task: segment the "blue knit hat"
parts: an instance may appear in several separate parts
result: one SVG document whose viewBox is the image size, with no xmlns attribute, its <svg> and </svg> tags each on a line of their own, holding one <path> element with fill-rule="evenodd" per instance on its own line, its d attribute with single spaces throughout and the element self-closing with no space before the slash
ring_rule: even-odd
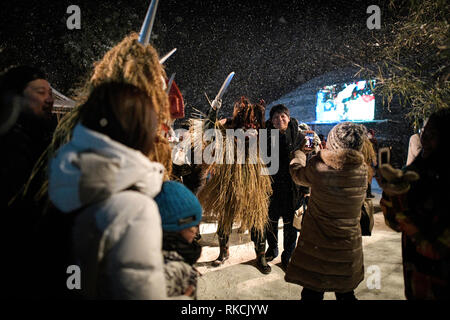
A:
<svg viewBox="0 0 450 320">
<path fill-rule="evenodd" d="M 202 208 L 197 198 L 189 189 L 179 182 L 173 181 L 167 181 L 163 183 L 161 191 L 155 198 L 155 200 L 159 208 L 162 222 L 162 227 L 164 231 L 176 232 L 199 224 L 202 218 Z"/>
</svg>

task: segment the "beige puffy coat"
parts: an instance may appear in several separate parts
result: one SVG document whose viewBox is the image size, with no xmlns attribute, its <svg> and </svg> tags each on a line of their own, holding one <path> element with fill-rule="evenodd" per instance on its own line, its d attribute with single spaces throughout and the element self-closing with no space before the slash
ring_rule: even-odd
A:
<svg viewBox="0 0 450 320">
<path fill-rule="evenodd" d="M 289 265 L 284 280 L 318 291 L 348 292 L 355 289 L 364 278 L 363 254 L 360 221 L 361 206 L 364 200 L 367 186 L 367 170 L 363 156 L 360 152 L 350 149 L 330 150 L 324 149 L 316 156 L 310 159 L 306 166 L 306 155 L 300 150 L 295 153 L 295 157 L 291 162 L 290 171 L 295 183 L 311 187 L 311 194 L 296 248 Z"/>
</svg>

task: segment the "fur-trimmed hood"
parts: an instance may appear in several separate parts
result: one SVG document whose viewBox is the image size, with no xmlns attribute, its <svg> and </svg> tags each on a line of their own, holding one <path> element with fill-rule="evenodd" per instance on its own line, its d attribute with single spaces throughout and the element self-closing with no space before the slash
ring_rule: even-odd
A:
<svg viewBox="0 0 450 320">
<path fill-rule="evenodd" d="M 325 164 L 330 167 L 337 170 L 341 170 L 345 167 L 361 166 L 362 163 L 364 163 L 364 159 L 363 154 L 359 151 L 352 149 L 342 149 L 334 150 L 324 149 L 320 151 L 319 155 Z"/>
<path fill-rule="evenodd" d="M 152 198 L 160 192 L 163 178 L 164 167 L 159 163 L 151 161 L 139 151 L 130 148 L 98 132 L 89 129 L 78 123 L 74 129 L 73 136 L 70 142 L 62 147 L 51 161 L 49 176 L 49 197 L 53 204 L 60 210 L 64 212 L 70 212 L 90 204 L 101 201 L 121 191 L 132 188 Z"/>
</svg>

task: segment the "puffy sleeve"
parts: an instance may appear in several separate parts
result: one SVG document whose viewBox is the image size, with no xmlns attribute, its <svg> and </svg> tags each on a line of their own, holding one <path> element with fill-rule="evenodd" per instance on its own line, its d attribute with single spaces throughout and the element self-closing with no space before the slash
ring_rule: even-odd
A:
<svg viewBox="0 0 450 320">
<path fill-rule="evenodd" d="M 290 161 L 290 173 L 294 182 L 298 185 L 306 186 L 310 187 L 312 183 L 313 171 L 313 167 L 310 163 L 306 164 L 307 157 L 305 153 L 301 150 L 297 150 L 294 154 L 294 158 Z"/>
<path fill-rule="evenodd" d="M 114 298 L 139 300 L 144 299 L 148 300 L 163 299 L 167 299 L 167 293 L 162 250 L 162 234 L 161 221 L 158 208 L 155 202 L 151 199 L 146 199 L 141 208 L 142 212 L 133 219 L 127 222 L 127 226 L 123 230 L 119 240 L 110 251 L 106 260 L 108 265 L 107 267 L 110 284 Z M 183 299 L 189 297 L 183 296 L 179 296 L 172 299 Z"/>
</svg>

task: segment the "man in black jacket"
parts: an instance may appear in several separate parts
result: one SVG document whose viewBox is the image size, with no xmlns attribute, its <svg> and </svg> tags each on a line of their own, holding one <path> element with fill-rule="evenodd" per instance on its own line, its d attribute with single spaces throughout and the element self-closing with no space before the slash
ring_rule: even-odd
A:
<svg viewBox="0 0 450 320">
<path fill-rule="evenodd" d="M 43 276 L 37 269 L 41 267 L 46 259 L 38 254 L 39 245 L 37 243 L 36 229 L 41 218 L 44 200 L 38 201 L 33 198 L 41 186 L 42 179 L 36 178 L 29 188 L 27 193 L 23 196 L 24 186 L 28 180 L 35 164 L 48 145 L 51 140 L 53 131 L 56 126 L 56 119 L 52 113 L 54 102 L 50 85 L 44 73 L 33 67 L 19 66 L 10 69 L 0 76 L 0 93 L 2 112 L 1 123 L 0 146 L 2 153 L 0 160 L 0 206 L 4 228 L 2 232 L 1 249 L 3 260 L 2 273 L 5 277 L 2 283 L 4 291 L 9 297 L 30 297 L 32 289 L 38 286 L 33 282 Z M 42 297 L 43 288 L 38 288 Z"/>
<path fill-rule="evenodd" d="M 293 226 L 293 218 L 296 210 L 300 205 L 302 198 L 307 191 L 302 187 L 295 185 L 289 173 L 289 164 L 294 152 L 302 147 L 305 139 L 304 136 L 299 130 L 298 125 L 298 121 L 290 116 L 289 109 L 285 106 L 281 104 L 271 107 L 270 114 L 270 119 L 265 123 L 268 130 L 278 129 L 280 133 L 279 140 L 275 143 L 279 143 L 279 169 L 277 173 L 272 176 L 273 180 L 272 184 L 273 194 L 270 199 L 269 214 L 269 224 L 267 232 L 268 249 L 266 252 L 266 257 L 267 261 L 271 261 L 278 256 L 278 221 L 281 216 L 284 224 L 283 231 L 283 242 L 284 250 L 281 256 L 282 267 L 286 270 L 290 258 L 295 248 L 295 244 L 297 235 L 297 231 Z M 271 136 L 269 131 L 268 136 Z"/>
</svg>

